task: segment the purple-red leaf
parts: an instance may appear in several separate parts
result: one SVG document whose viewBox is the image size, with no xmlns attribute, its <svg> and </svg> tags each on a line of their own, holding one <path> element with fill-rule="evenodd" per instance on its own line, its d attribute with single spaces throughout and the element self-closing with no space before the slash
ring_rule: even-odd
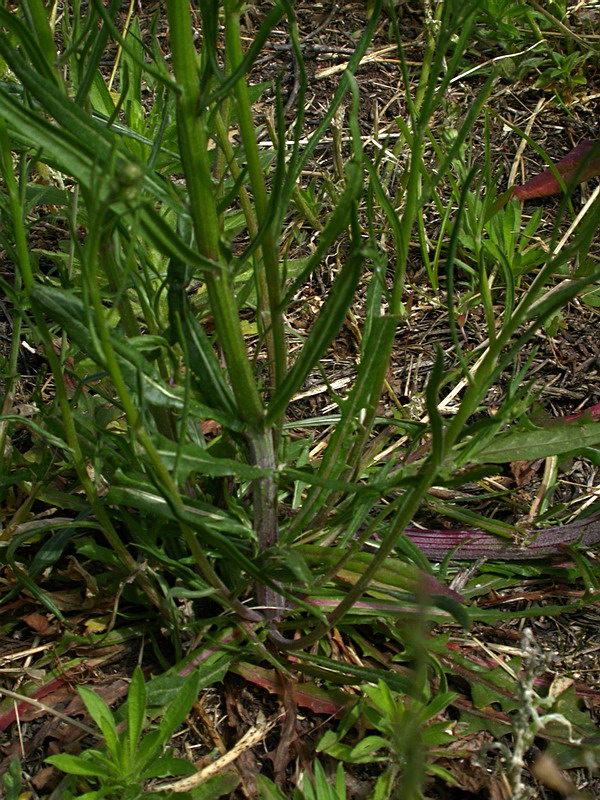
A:
<svg viewBox="0 0 600 800">
<path fill-rule="evenodd" d="M 311 681 L 296 683 L 293 690 L 295 701 L 298 707 L 308 708 L 314 713 L 325 714 L 337 718 L 342 716 L 354 701 L 350 695 L 345 695 L 341 690 L 327 689 L 317 686 Z M 274 694 L 283 695 L 284 687 L 280 676 L 276 671 L 244 662 L 239 662 L 238 664 L 231 666 L 230 670 L 247 680 Z"/>
<path fill-rule="evenodd" d="M 576 184 L 600 175 L 600 140 L 582 140 L 578 145 L 556 164 L 555 168 L 562 178 L 567 190 L 572 190 Z M 553 171 L 549 168 L 532 178 L 523 185 L 513 188 L 513 195 L 522 201 L 530 199 L 544 197 L 561 192 L 562 188 Z"/>
<path fill-rule="evenodd" d="M 456 548 L 455 559 L 473 560 L 483 557 L 513 561 L 536 559 L 563 554 L 565 545 L 577 545 L 587 547 L 600 543 L 600 514 L 595 514 L 583 520 L 557 527 L 526 532 L 527 542 L 521 547 L 513 543 L 508 544 L 496 535 L 480 530 L 424 530 L 412 528 L 405 530 L 406 535 L 432 560 L 441 560 Z"/>
</svg>

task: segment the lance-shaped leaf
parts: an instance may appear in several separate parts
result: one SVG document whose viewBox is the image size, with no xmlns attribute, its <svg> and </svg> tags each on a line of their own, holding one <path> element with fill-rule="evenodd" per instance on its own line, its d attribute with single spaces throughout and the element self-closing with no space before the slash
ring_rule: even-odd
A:
<svg viewBox="0 0 600 800">
<path fill-rule="evenodd" d="M 175 443 L 164 437 L 157 435 L 156 439 L 158 452 L 166 466 L 171 470 L 176 469 L 179 480 L 185 480 L 192 473 L 197 473 L 214 477 L 235 476 L 243 479 L 252 480 L 271 474 L 270 470 L 249 465 L 243 462 L 228 458 L 217 458 L 204 448 L 196 444 L 185 444 Z"/>
<path fill-rule="evenodd" d="M 523 545 L 516 544 L 506 544 L 505 540 L 485 531 L 472 529 L 454 530 L 425 530 L 414 528 L 407 528 L 404 534 L 432 560 L 442 560 L 455 550 L 454 558 L 465 560 L 475 560 L 481 558 L 488 558 L 497 560 L 518 561 L 544 558 L 565 553 L 564 548 L 571 545 L 587 547 L 600 543 L 600 514 L 595 514 L 583 520 L 557 527 L 525 532 L 526 540 Z"/>
<path fill-rule="evenodd" d="M 210 404 L 232 414 L 236 413 L 235 401 L 225 379 L 211 343 L 202 326 L 194 315 L 187 297 L 186 289 L 188 282 L 185 265 L 172 259 L 168 269 L 168 302 L 171 340 L 181 343 L 186 359 L 186 365 L 194 375 L 196 391 L 203 400 L 210 399 Z"/>
<path fill-rule="evenodd" d="M 511 430 L 494 438 L 490 444 L 469 458 L 472 463 L 509 463 L 515 461 L 526 461 L 574 452 L 578 452 L 583 448 L 597 444 L 600 440 L 600 424 L 596 422 L 582 422 L 573 420 L 566 423 L 529 431 Z"/>
<path fill-rule="evenodd" d="M 462 600 L 461 595 L 440 582 L 432 575 L 424 572 L 413 564 L 394 558 L 390 558 L 379 569 L 370 588 L 375 592 L 378 588 L 383 589 L 399 590 L 418 595 L 445 596 L 458 601 Z M 353 584 L 362 575 L 372 558 L 372 554 L 364 552 L 356 552 L 337 569 L 336 578 Z M 339 549 L 320 546 L 303 545 L 300 549 L 310 563 L 331 568 L 337 566 L 340 559 Z"/>
<path fill-rule="evenodd" d="M 553 168 L 549 168 L 529 180 L 522 186 L 514 187 L 512 191 L 513 195 L 522 201 L 549 196 L 560 192 L 564 189 L 557 177 L 556 171 L 560 176 L 568 192 L 578 184 L 600 175 L 600 140 L 583 140 L 561 160 Z"/>
</svg>

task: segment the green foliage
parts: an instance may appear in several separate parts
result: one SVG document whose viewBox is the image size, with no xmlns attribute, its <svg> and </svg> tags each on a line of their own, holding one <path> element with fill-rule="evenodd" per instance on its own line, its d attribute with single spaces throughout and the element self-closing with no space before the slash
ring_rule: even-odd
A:
<svg viewBox="0 0 600 800">
<path fill-rule="evenodd" d="M 312 780 L 305 772 L 301 777 L 299 787 L 295 788 L 291 795 L 291 800 L 347 800 L 344 770 L 342 764 L 338 764 L 334 780 L 330 783 L 319 760 L 315 760 L 313 764 L 314 774 Z M 257 780 L 260 800 L 287 800 L 286 796 L 265 776 L 260 775 Z"/>
<path fill-rule="evenodd" d="M 521 356 L 542 330 L 555 331 L 567 303 L 584 294 L 596 305 L 598 273 L 589 252 L 597 227 L 598 199 L 588 207 L 567 241 L 559 243 L 560 218 L 547 235 L 542 208 L 531 213 L 499 193 L 492 116 L 483 117 L 506 53 L 535 46 L 514 71 L 537 70 L 538 86 L 566 93 L 582 83 L 586 48 L 575 34 L 551 51 L 542 32 L 563 31 L 564 8 L 509 0 L 447 0 L 427 6 L 422 64 L 416 76 L 393 8 L 384 22 L 396 46 L 407 114 L 397 117 L 396 144 L 385 156 L 364 145 L 364 97 L 354 76 L 380 25 L 380 2 L 374 2 L 347 67 L 315 131 L 305 133 L 306 68 L 293 3 L 277 0 L 259 20 L 249 43 L 242 33 L 241 3 L 198 3 L 202 40 L 195 42 L 188 0 L 167 0 L 170 58 L 157 45 L 155 17 L 148 35 L 136 17 L 121 31 L 118 1 L 66 5 L 58 23 L 39 0 L 25 0 L 14 9 L 0 8 L 2 75 L 0 86 L 0 245 L 14 265 L 14 279 L 0 278 L 14 321 L 13 342 L 1 365 L 6 385 L 0 440 L 6 467 L 0 497 L 19 512 L 3 534 L 13 585 L 0 602 L 6 603 L 24 589 L 57 618 L 66 617 L 42 575 L 54 575 L 65 554 L 85 560 L 97 588 L 114 598 L 114 620 L 143 621 L 165 666 L 183 657 L 191 635 L 210 633 L 221 658 L 206 667 L 204 686 L 221 676 L 230 662 L 228 650 L 342 685 L 365 683 L 360 710 L 373 733 L 348 744 L 357 709 L 321 741 L 321 750 L 341 762 L 331 783 L 318 760 L 293 798 L 345 798 L 343 764 L 382 763 L 373 798 L 388 798 L 403 781 L 407 798 L 418 797 L 428 775 L 451 779 L 435 765 L 436 750 L 449 740 L 443 713 L 453 696 L 445 690 L 430 692 L 433 644 L 424 637 L 418 680 L 394 671 L 358 628 L 366 624 L 393 644 L 413 670 L 414 630 L 451 617 L 467 629 L 473 614 L 464 601 L 444 585 L 449 567 L 433 565 L 403 533 L 421 506 L 509 537 L 516 527 L 451 502 L 435 506 L 430 489 L 469 487 L 475 509 L 495 496 L 476 482 L 515 459 L 597 457 L 598 422 L 540 427 L 527 418 L 535 395 L 529 382 L 532 359 Z M 82 688 L 82 699 L 104 738 L 105 749 L 52 757 L 52 764 L 87 780 L 87 797 L 137 797 L 149 778 L 191 770 L 164 750 L 198 690 L 197 678 L 164 690 L 170 697 L 160 723 L 147 733 L 150 689 L 136 670 L 128 698 L 125 729 L 97 696 Z M 401 339 L 411 326 L 411 302 L 420 294 L 437 310 L 452 347 L 432 355 L 428 381 L 403 405 L 388 382 Z M 277 25 L 287 30 L 299 86 L 294 122 L 288 124 L 279 83 L 254 83 L 252 71 Z M 340 391 L 326 362 L 349 319 L 357 330 L 356 370 Z M 44 356 L 25 409 L 15 407 L 21 340 Z M 336 626 L 374 659 L 366 665 L 338 663 L 326 636 Z M 476 54 L 476 71 L 489 72 L 468 108 L 451 105 L 451 82 L 470 71 Z M 291 413 L 313 378 L 323 382 L 332 406 L 320 415 Z M 193 798 L 219 797 L 234 779 L 227 775 L 188 793 Z M 334 127 L 338 159 L 332 170 L 322 169 L 318 155 Z M 41 205 L 57 239 L 39 244 L 36 213 Z M 483 346 L 472 347 L 465 333 L 469 312 L 478 315 Z M 7 792 L 18 793 L 18 773 L 13 765 L 3 780 Z M 261 775 L 261 796 L 276 799 L 281 792 Z M 104 65 L 108 44 L 120 54 L 109 76 Z M 503 381 L 505 390 L 490 412 L 489 391 Z M 425 266 L 426 283 L 412 282 L 416 264 Z M 318 304 L 307 284 L 325 287 Z M 284 656 L 289 650 L 300 651 L 291 668 Z M 553 481 L 544 503 L 552 509 Z M 258 100 L 272 112 L 260 118 Z M 565 199 L 558 216 L 572 212 Z"/>
<path fill-rule="evenodd" d="M 14 757 L 10 762 L 9 766 L 2 778 L 2 782 L 4 789 L 4 796 L 6 800 L 19 800 L 23 783 L 22 782 L 22 773 L 21 766 L 17 757 Z"/>
<path fill-rule="evenodd" d="M 554 64 L 542 71 L 536 82 L 536 86 L 543 89 L 555 89 L 560 96 L 577 88 L 586 85 L 587 81 L 583 73 L 588 59 L 588 54 L 579 52 L 564 54 L 553 52 L 549 54 Z"/>
<path fill-rule="evenodd" d="M 505 49 L 518 46 L 523 43 L 524 36 L 531 35 L 531 29 L 527 21 L 537 17 L 526 2 L 520 2 L 513 0 L 483 0 L 480 4 L 478 21 L 481 26 L 480 35 L 484 38 L 497 41 Z M 526 26 L 525 33 L 522 26 Z"/>
<path fill-rule="evenodd" d="M 363 687 L 365 697 L 346 716 L 337 731 L 328 730 L 321 739 L 317 747 L 317 752 L 323 752 L 345 763 L 360 764 L 380 763 L 384 768 L 376 783 L 373 798 L 388 798 L 399 792 L 404 797 L 417 797 L 419 790 L 425 779 L 426 772 L 442 776 L 452 785 L 453 780 L 451 775 L 434 764 L 435 753 L 454 740 L 454 734 L 450 732 L 447 721 L 433 721 L 456 697 L 450 692 L 439 692 L 430 702 L 412 701 L 392 691 L 385 682 L 380 680 L 377 686 L 367 685 Z M 363 723 L 378 733 L 363 736 L 351 745 L 344 742 L 358 721 L 360 715 L 364 715 Z"/>
<path fill-rule="evenodd" d="M 82 756 L 62 754 L 49 757 L 47 761 L 67 773 L 84 778 L 88 783 L 95 784 L 100 788 L 74 796 L 80 798 L 105 797 L 132 800 L 142 794 L 143 783 L 149 779 L 168 776 L 193 774 L 195 770 L 188 761 L 173 756 L 170 750 L 165 750 L 167 743 L 186 717 L 198 694 L 199 673 L 192 672 L 171 701 L 165 705 L 160 723 L 150 733 L 143 733 L 147 725 L 148 701 L 146 687 L 142 673 L 138 666 L 133 674 L 127 700 L 126 727 L 119 734 L 115 716 L 99 696 L 85 687 L 79 687 L 80 696 L 89 714 L 99 728 L 106 747 L 106 752 L 92 749 L 84 750 Z"/>
<path fill-rule="evenodd" d="M 482 0 L 478 9 L 475 33 L 486 50 L 493 52 L 499 47 L 501 53 L 493 53 L 500 72 L 508 80 L 520 80 L 528 76 L 537 75 L 535 86 L 554 91 L 560 102 L 568 103 L 573 93 L 586 84 L 585 71 L 593 63 L 597 63 L 598 53 L 592 42 L 574 32 L 565 22 L 567 13 L 567 4 L 516 2 L 512 0 Z M 578 25 L 579 32 L 585 29 Z"/>
</svg>

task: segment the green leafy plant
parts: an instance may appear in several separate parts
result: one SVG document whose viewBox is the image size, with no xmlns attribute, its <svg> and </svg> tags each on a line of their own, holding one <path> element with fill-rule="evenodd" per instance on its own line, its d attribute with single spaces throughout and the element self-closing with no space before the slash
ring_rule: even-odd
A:
<svg viewBox="0 0 600 800">
<path fill-rule="evenodd" d="M 79 687 L 79 693 L 88 712 L 100 731 L 106 750 L 85 749 L 81 756 L 62 754 L 48 757 L 48 762 L 65 772 L 82 778 L 89 783 L 94 783 L 100 788 L 76 796 L 81 797 L 125 798 L 129 800 L 141 796 L 144 783 L 150 779 L 172 775 L 187 775 L 194 772 L 193 766 L 185 759 L 177 758 L 165 749 L 174 732 L 183 722 L 198 694 L 199 676 L 194 671 L 190 674 L 176 695 L 165 707 L 159 724 L 152 731 L 145 733 L 148 722 L 147 694 L 143 674 L 137 667 L 133 674 L 127 700 L 127 712 L 124 730 L 120 731 L 115 716 L 101 698 L 94 692 L 84 687 Z"/>
<path fill-rule="evenodd" d="M 443 751 L 443 745 L 453 741 L 455 737 L 448 729 L 448 721 L 433 721 L 455 697 L 450 693 L 439 692 L 429 702 L 411 701 L 393 691 L 381 680 L 377 687 L 370 685 L 363 686 L 364 701 L 356 705 L 343 721 L 337 731 L 327 731 L 317 746 L 317 751 L 325 753 L 345 763 L 364 764 L 379 762 L 385 768 L 375 784 L 373 798 L 386 798 L 392 796 L 398 784 L 400 775 L 404 794 L 408 798 L 419 797 L 427 772 L 442 776 L 451 786 L 454 778 L 447 772 L 434 764 L 435 750 Z M 359 714 L 364 714 L 364 722 L 377 733 L 362 736 L 354 745 L 342 742 L 357 722 Z"/>
<path fill-rule="evenodd" d="M 23 779 L 21 767 L 18 758 L 14 757 L 11 761 L 8 768 L 3 776 L 2 781 L 4 789 L 4 795 L 7 800 L 18 800 L 21 794 L 23 783 Z"/>
<path fill-rule="evenodd" d="M 583 73 L 583 67 L 588 57 L 586 53 L 577 52 L 566 54 L 552 52 L 551 57 L 554 65 L 543 70 L 536 81 L 536 86 L 543 89 L 554 89 L 559 96 L 572 91 L 577 87 L 585 86 L 587 81 Z"/>
<path fill-rule="evenodd" d="M 89 584 L 113 600 L 106 627 L 142 620 L 165 669 L 210 637 L 248 679 L 277 692 L 276 674 L 365 687 L 363 710 L 377 734 L 351 746 L 339 734 L 324 743 L 347 766 L 382 753 L 392 762 L 377 784 L 377 796 L 421 796 L 427 775 L 441 775 L 426 747 L 444 743 L 442 715 L 452 696 L 428 689 L 439 656 L 425 635 L 419 680 L 395 671 L 360 626 L 397 648 L 411 673 L 411 632 L 452 618 L 465 628 L 479 611 L 446 585 L 452 551 L 467 540 L 507 562 L 523 557 L 513 539 L 524 532 L 518 524 L 490 519 L 450 499 L 436 505 L 431 493 L 475 486 L 472 505 L 491 496 L 479 483 L 528 450 L 549 459 L 590 454 L 599 436 L 596 420 L 543 429 L 527 417 L 535 395 L 528 383 L 532 358 L 521 355 L 571 300 L 594 289 L 600 276 L 588 254 L 597 227 L 598 199 L 592 200 L 562 242 L 558 221 L 544 241 L 539 211 L 527 222 L 516 199 L 497 197 L 491 116 L 480 122 L 495 85 L 494 70 L 447 130 L 436 124 L 455 79 L 464 75 L 481 4 L 450 0 L 427 6 L 423 57 L 417 78 L 394 12 L 385 21 L 396 47 L 406 112 L 396 118 L 396 145 L 373 154 L 364 142 L 362 95 L 355 76 L 379 27 L 380 3 L 376 2 L 318 125 L 306 136 L 307 77 L 294 5 L 278 0 L 259 16 L 250 38 L 243 35 L 244 6 L 236 0 L 199 3 L 193 20 L 188 0 L 168 0 L 169 59 L 135 20 L 121 27 L 118 1 L 67 4 L 59 23 L 38 0 L 25 0 L 14 11 L 0 7 L 0 54 L 6 65 L 0 89 L 1 242 L 15 275 L 0 279 L 13 315 L 15 333 L 5 363 L 7 386 L 0 431 L 7 476 L 0 489 L 13 512 L 3 533 L 12 583 L 4 604 L 26 589 L 41 607 L 66 623 L 66 615 L 42 576 L 65 581 L 58 568 L 65 553 L 84 560 Z M 142 677 L 136 672 L 129 698 L 125 733 L 101 700 L 81 693 L 106 742 L 106 749 L 53 757 L 54 764 L 98 783 L 95 791 L 134 796 L 151 776 L 188 768 L 162 750 L 190 703 L 193 681 L 154 731 L 142 736 L 147 705 Z M 430 349 L 427 376 L 404 405 L 388 381 L 401 338 L 411 327 L 412 292 L 438 308 L 450 347 Z M 298 87 L 295 116 L 290 124 L 280 82 L 254 82 L 259 57 L 275 29 L 288 36 Z M 408 526 L 423 507 L 479 529 L 435 534 L 434 550 Z M 19 413 L 16 390 L 20 343 L 24 339 L 40 356 L 28 414 Z M 355 332 L 352 374 L 341 390 L 326 366 L 337 338 L 351 323 Z M 336 628 L 374 661 L 366 665 L 340 662 L 331 639 Z M 302 790 L 305 797 L 343 795 L 342 769 L 332 788 L 318 765 Z M 560 23 L 536 4 L 510 4 L 528 22 L 528 39 L 541 26 Z M 58 240 L 40 248 L 31 211 L 45 202 Z M 323 384 L 329 408 L 291 413 L 315 379 Z M 590 174 L 580 160 L 573 171 L 556 164 L 550 186 Z M 331 127 L 336 157 L 332 169 L 322 169 L 317 156 Z M 462 326 L 468 310 L 480 313 L 477 345 L 472 347 Z M 547 527 L 532 554 L 554 554 L 558 545 Z M 567 530 L 570 545 L 598 531 L 586 522 Z M 420 731 L 410 760 L 400 735 L 411 724 Z M 109 78 L 103 60 L 109 41 L 120 55 Z M 491 411 L 488 392 L 503 380 L 507 386 Z M 320 685 L 302 696 L 309 708 L 318 707 Z M 508 5 L 489 2 L 485 11 L 493 20 Z M 421 287 L 412 278 L 423 264 L 427 280 Z M 430 210 L 439 224 L 432 237 L 426 222 Z M 471 145 L 482 126 L 483 154 Z M 22 567 L 33 542 L 38 550 L 26 569 Z M 254 107 L 259 98 L 270 109 L 263 117 Z M 317 303 L 306 285 L 323 286 Z M 512 193 L 527 199 L 527 184 Z M 188 658 L 202 663 L 204 648 Z"/>
<path fill-rule="evenodd" d="M 478 11 L 478 33 L 486 40 L 495 41 L 505 49 L 522 47 L 532 35 L 537 33 L 539 29 L 540 15 L 527 3 L 521 3 L 514 0 L 483 0 Z"/>
<path fill-rule="evenodd" d="M 314 776 L 312 780 L 305 772 L 302 776 L 299 787 L 293 790 L 290 800 L 347 800 L 344 770 L 340 762 L 337 767 L 334 782 L 329 782 L 325 772 L 319 760 L 314 760 Z M 264 776 L 258 776 L 258 789 L 261 800 L 286 800 L 286 797 L 274 783 Z"/>
</svg>

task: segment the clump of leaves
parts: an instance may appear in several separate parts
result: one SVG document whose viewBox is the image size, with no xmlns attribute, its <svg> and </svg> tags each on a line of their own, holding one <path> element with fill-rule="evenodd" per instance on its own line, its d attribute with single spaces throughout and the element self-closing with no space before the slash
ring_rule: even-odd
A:
<svg viewBox="0 0 600 800">
<path fill-rule="evenodd" d="M 106 746 L 105 752 L 88 748 L 80 756 L 65 754 L 50 756 L 48 762 L 65 772 L 85 778 L 87 782 L 95 783 L 98 788 L 96 796 L 134 798 L 140 795 L 144 782 L 150 779 L 170 775 L 185 775 L 195 772 L 188 760 L 175 757 L 169 752 L 165 752 L 166 745 L 185 718 L 198 694 L 198 674 L 192 672 L 182 686 L 174 699 L 166 706 L 160 723 L 152 732 L 145 733 L 147 722 L 147 698 L 143 675 L 139 667 L 133 673 L 127 701 L 126 729 L 119 733 L 115 716 L 101 698 L 94 692 L 83 686 L 78 689 L 81 698 L 89 714 L 98 727 Z"/>
<path fill-rule="evenodd" d="M 455 489 L 505 464 L 526 417 L 528 367 L 519 365 L 522 350 L 563 307 L 600 277 L 596 271 L 553 287 L 556 273 L 585 258 L 596 227 L 598 202 L 589 206 L 564 247 L 547 242 L 547 259 L 527 248 L 516 201 L 499 213 L 489 142 L 483 162 L 457 166 L 494 84 L 490 76 L 449 140 L 441 140 L 434 122 L 469 47 L 479 2 L 446 0 L 428 14 L 423 66 L 413 98 L 408 61 L 395 15 L 389 15 L 406 93 L 407 116 L 397 118 L 401 160 L 396 182 L 363 147 L 360 91 L 354 76 L 378 28 L 378 1 L 317 128 L 306 138 L 304 113 L 307 85 L 297 18 L 289 0 L 270 5 L 245 50 L 242 7 L 236 0 L 199 4 L 199 53 L 188 0 L 167 0 L 170 58 L 134 23 L 124 33 L 116 26 L 118 2 L 88 4 L 84 21 L 68 7 L 56 31 L 54 17 L 36 0 L 24 0 L 14 12 L 0 7 L 0 50 L 11 79 L 0 86 L 0 139 L 5 249 L 14 265 L 14 279 L 2 283 L 16 321 L 1 439 L 10 477 L 0 488 L 16 499 L 6 535 L 15 594 L 27 587 L 40 604 L 60 616 L 57 602 L 34 578 L 56 566 L 67 548 L 91 560 L 102 584 L 129 604 L 158 619 L 179 659 L 193 634 L 235 623 L 237 635 L 258 659 L 343 684 L 369 683 L 382 741 L 395 760 L 388 779 L 394 783 L 404 763 L 390 718 L 402 726 L 417 719 L 426 732 L 437 701 L 408 707 L 378 684 L 421 701 L 409 680 L 385 668 L 340 664 L 330 649 L 330 631 L 366 621 L 402 642 L 397 620 L 453 619 L 468 627 L 469 613 L 462 598 L 443 584 L 447 574 L 404 534 L 434 485 Z M 427 268 L 433 295 L 442 289 L 451 349 L 433 354 L 419 417 L 409 418 L 398 402 L 396 412 L 380 416 L 396 342 L 411 323 L 405 292 L 415 231 L 427 253 L 424 209 L 433 203 L 442 221 Z M 150 752 L 163 768 L 185 769 L 160 752 L 185 704 L 143 738 L 143 689 L 137 676 L 127 733 L 121 734 L 107 709 L 83 693 L 106 739 L 109 756 L 94 750 L 76 760 L 54 762 L 122 792 L 155 774 Z M 299 89 L 295 120 L 288 126 L 279 82 L 270 87 L 269 145 L 261 150 L 263 123 L 252 105 L 267 87 L 253 88 L 250 74 L 269 36 L 284 24 L 297 70 Z M 34 256 L 29 214 L 35 164 L 54 176 L 53 212 L 68 236 L 49 267 Z M 324 360 L 353 309 L 359 288 L 365 299 L 352 384 L 341 397 L 324 370 Z M 22 335 L 42 352 L 52 392 L 35 390 L 36 419 L 17 413 L 14 384 Z M 456 326 L 461 306 L 455 282 L 470 248 L 470 291 L 481 298 L 486 345 L 475 352 L 464 346 Z M 299 292 L 309 281 L 320 282 L 322 265 L 332 253 L 339 257 L 329 285 L 302 334 L 288 330 Z M 289 420 L 289 411 L 310 378 L 323 373 L 333 408 L 316 418 Z M 336 173 L 319 178 L 317 152 L 346 104 L 348 159 L 337 158 Z M 110 38 L 122 53 L 119 91 L 106 78 L 102 60 Z M 512 370 L 509 389 L 492 415 L 483 416 L 488 390 Z M 557 456 L 556 437 L 544 429 L 531 439 L 545 456 Z M 20 566 L 21 554 L 32 540 L 44 541 L 29 573 Z M 290 248 L 304 236 L 315 245 L 291 266 Z M 570 453 L 581 454 L 598 433 L 592 421 L 586 442 L 574 441 Z M 491 535 L 513 536 L 516 527 L 495 525 Z M 318 458 L 307 431 L 320 430 Z M 446 414 L 444 400 L 457 397 L 452 414 Z M 37 502 L 52 512 L 37 520 Z M 422 760 L 412 784 L 424 780 Z M 447 179 L 449 198 L 437 189 Z M 462 512 L 448 502 L 448 515 Z M 430 144 L 437 163 L 425 156 Z"/>
</svg>

